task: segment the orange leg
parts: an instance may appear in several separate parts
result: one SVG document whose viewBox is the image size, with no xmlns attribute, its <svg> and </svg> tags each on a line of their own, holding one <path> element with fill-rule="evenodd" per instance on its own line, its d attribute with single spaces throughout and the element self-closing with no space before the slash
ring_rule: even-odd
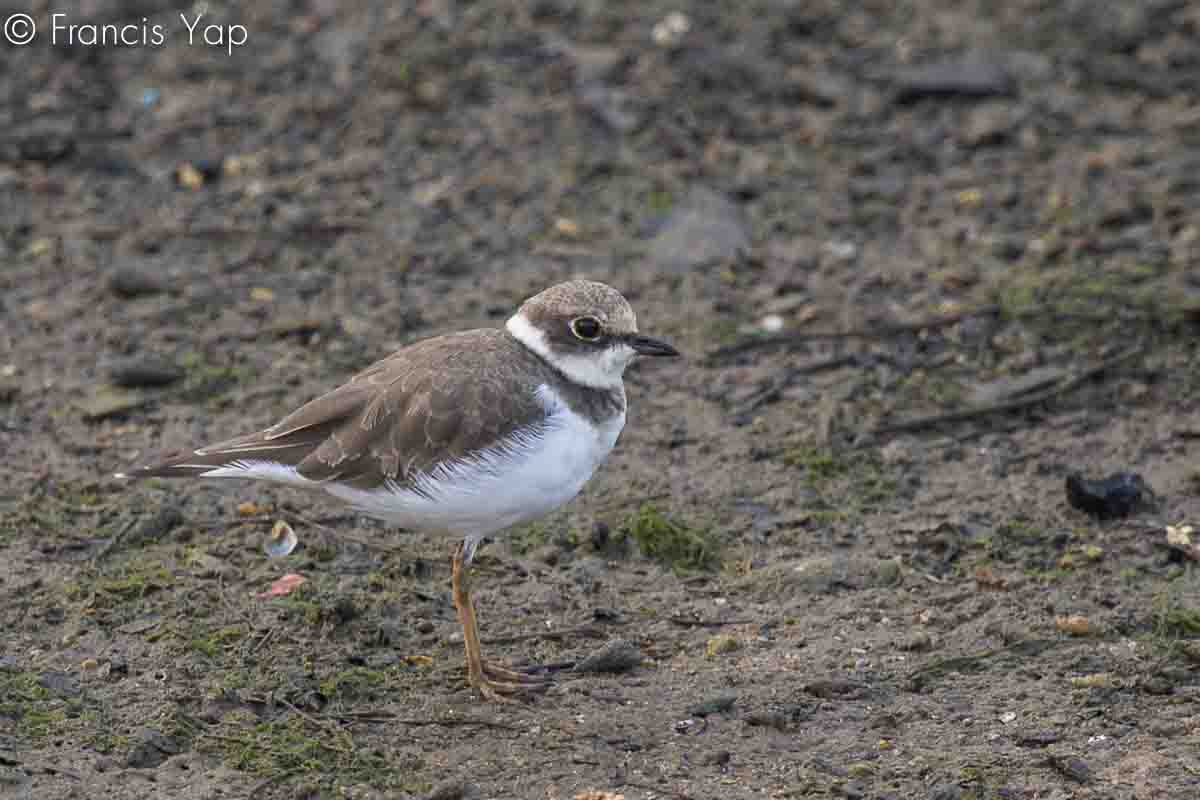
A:
<svg viewBox="0 0 1200 800">
<path fill-rule="evenodd" d="M 460 544 L 456 549 L 452 558 L 452 591 L 453 601 L 463 629 L 468 679 L 471 686 L 479 690 L 486 699 L 504 702 L 507 695 L 545 688 L 545 682 L 538 678 L 484 662 L 482 657 L 475 611 L 470 597 L 469 574 L 469 565 L 464 562 L 464 545 Z"/>
</svg>

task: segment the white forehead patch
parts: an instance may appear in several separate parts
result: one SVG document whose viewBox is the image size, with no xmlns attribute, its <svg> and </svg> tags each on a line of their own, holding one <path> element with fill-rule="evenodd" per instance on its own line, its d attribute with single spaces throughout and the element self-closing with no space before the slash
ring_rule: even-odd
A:
<svg viewBox="0 0 1200 800">
<path fill-rule="evenodd" d="M 518 341 L 551 364 L 576 383 L 599 389 L 611 389 L 623 386 L 623 372 L 637 352 L 629 345 L 621 344 L 587 355 L 553 353 L 545 333 L 533 325 L 523 313 L 519 312 L 507 321 L 506 328 Z"/>
</svg>

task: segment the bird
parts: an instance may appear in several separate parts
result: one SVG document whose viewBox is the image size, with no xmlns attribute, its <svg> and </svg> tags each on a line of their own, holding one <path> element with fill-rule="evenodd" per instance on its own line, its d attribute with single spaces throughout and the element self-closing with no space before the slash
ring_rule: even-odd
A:
<svg viewBox="0 0 1200 800">
<path fill-rule="evenodd" d="M 343 385 L 308 402 L 268 428 L 190 450 L 172 452 L 144 466 L 116 474 L 120 478 L 242 478 L 322 491 L 359 513 L 405 529 L 445 535 L 458 542 L 451 558 L 451 595 L 463 632 L 468 683 L 486 699 L 500 701 L 545 687 L 545 678 L 483 660 L 471 591 L 471 564 L 482 541 L 505 530 L 539 518 L 572 500 L 612 451 L 626 422 L 625 369 L 638 357 L 676 357 L 681 353 L 665 341 L 640 334 L 632 306 L 620 292 L 606 284 L 586 279 L 555 284 L 524 301 L 501 328 L 474 329 L 422 339 L 363 369 Z"/>
</svg>

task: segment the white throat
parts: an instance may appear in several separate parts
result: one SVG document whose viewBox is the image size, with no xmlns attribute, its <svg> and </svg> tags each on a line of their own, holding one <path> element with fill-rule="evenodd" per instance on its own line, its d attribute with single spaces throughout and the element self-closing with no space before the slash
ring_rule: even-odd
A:
<svg viewBox="0 0 1200 800">
<path fill-rule="evenodd" d="M 623 372 L 636 353 L 632 347 L 622 344 L 602 350 L 592 355 L 567 355 L 554 353 L 550 347 L 545 333 L 533 325 L 523 313 L 519 312 L 507 320 L 506 327 L 510 334 L 525 346 L 551 364 L 576 383 L 599 389 L 615 389 L 623 386 Z"/>
</svg>

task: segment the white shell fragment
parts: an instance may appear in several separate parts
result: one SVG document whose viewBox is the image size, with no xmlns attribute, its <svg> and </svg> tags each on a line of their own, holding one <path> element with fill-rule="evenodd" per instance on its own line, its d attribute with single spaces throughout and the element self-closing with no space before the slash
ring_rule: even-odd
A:
<svg viewBox="0 0 1200 800">
<path fill-rule="evenodd" d="M 277 520 L 264 543 L 264 550 L 270 558 L 283 558 L 292 553 L 298 544 L 298 538 L 290 525 L 285 520 Z"/>
</svg>

